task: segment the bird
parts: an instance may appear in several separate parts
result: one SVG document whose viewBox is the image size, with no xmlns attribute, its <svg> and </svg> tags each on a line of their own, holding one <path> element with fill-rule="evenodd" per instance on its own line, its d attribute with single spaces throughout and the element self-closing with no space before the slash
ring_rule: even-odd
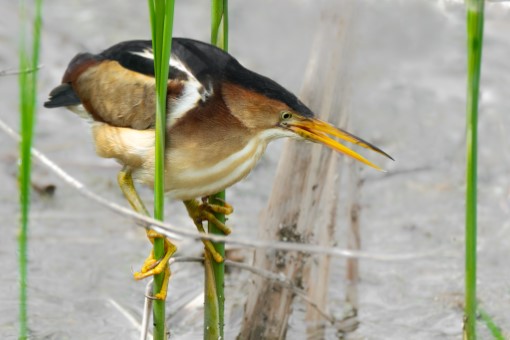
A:
<svg viewBox="0 0 510 340">
<path fill-rule="evenodd" d="M 232 232 L 226 225 L 214 217 L 214 213 L 232 214 L 234 208 L 226 202 L 212 204 L 207 201 L 208 197 L 229 187 L 247 176 L 261 158 L 269 142 L 281 138 L 290 138 L 322 144 L 378 170 L 382 169 L 351 149 L 338 142 L 336 138 L 371 150 L 391 159 L 390 155 L 361 138 L 317 118 L 315 114 L 293 94 L 271 79 L 248 69 L 230 54 L 210 44 L 186 38 L 173 38 L 167 85 L 167 107 L 164 185 L 166 194 L 170 199 L 183 201 L 199 232 L 205 232 L 201 222 L 210 221 L 226 234 Z M 154 58 L 151 40 L 132 40 L 119 43 L 97 54 L 79 53 L 70 61 L 59 85 L 52 90 L 44 106 L 48 108 L 65 107 L 90 122 L 96 152 L 100 157 L 116 159 L 122 166 L 117 177 L 121 190 L 134 210 L 145 215 L 149 214 L 137 192 L 134 182 L 149 186 L 154 185 L 155 151 L 155 118 L 156 104 Z M 134 273 L 135 280 L 161 273 L 166 274 L 162 290 L 153 297 L 164 300 L 170 272 L 167 264 L 177 247 L 162 235 L 147 228 L 147 234 L 152 243 L 155 238 L 165 238 L 165 253 L 162 259 L 155 259 L 152 252 L 139 272 Z M 224 261 L 209 240 L 204 240 L 204 246 L 216 262 Z"/>
</svg>

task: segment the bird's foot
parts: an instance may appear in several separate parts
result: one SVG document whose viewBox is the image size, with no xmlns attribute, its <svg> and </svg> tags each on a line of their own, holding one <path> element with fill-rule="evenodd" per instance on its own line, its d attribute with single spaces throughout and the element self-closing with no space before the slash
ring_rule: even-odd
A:
<svg viewBox="0 0 510 340">
<path fill-rule="evenodd" d="M 202 198 L 202 204 L 197 200 L 193 200 L 183 201 L 186 207 L 189 215 L 192 219 L 200 232 L 205 233 L 202 222 L 207 221 L 214 225 L 226 235 L 231 234 L 231 229 L 227 227 L 224 223 L 217 219 L 214 214 L 219 213 L 226 215 L 230 215 L 233 211 L 233 207 L 231 205 L 220 199 L 215 199 L 223 203 L 223 205 L 215 204 L 210 204 L 207 197 Z M 209 251 L 216 262 L 221 263 L 225 259 L 215 250 L 214 246 L 210 240 L 203 240 L 205 248 Z"/>
<path fill-rule="evenodd" d="M 215 225 L 219 229 L 226 235 L 228 235 L 233 231 L 229 228 L 214 215 L 216 213 L 227 215 L 233 214 L 233 207 L 224 200 L 223 199 L 215 198 L 215 200 L 221 202 L 223 205 L 209 203 L 209 198 L 205 196 L 202 200 L 202 204 L 199 205 L 199 217 L 203 221 L 207 221 Z"/>
<path fill-rule="evenodd" d="M 162 258 L 158 259 L 154 258 L 154 252 L 152 251 L 145 261 L 140 271 L 133 274 L 135 280 L 140 280 L 152 276 L 164 273 L 164 279 L 162 285 L 161 291 L 153 296 L 152 298 L 165 301 L 167 293 L 167 288 L 170 276 L 170 270 L 168 262 L 177 249 L 175 245 L 170 242 L 165 236 L 152 230 L 147 230 L 147 235 L 152 244 L 155 238 L 164 238 L 165 242 L 164 247 L 164 254 Z"/>
</svg>

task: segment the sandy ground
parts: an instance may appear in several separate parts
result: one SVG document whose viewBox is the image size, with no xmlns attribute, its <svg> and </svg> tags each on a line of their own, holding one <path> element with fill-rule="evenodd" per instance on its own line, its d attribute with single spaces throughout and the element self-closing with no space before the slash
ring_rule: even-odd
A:
<svg viewBox="0 0 510 340">
<path fill-rule="evenodd" d="M 462 323 L 463 281 L 465 38 L 464 8 L 453 1 L 362 1 L 357 10 L 350 104 L 352 130 L 390 153 L 398 162 L 383 164 L 389 171 L 383 175 L 363 168 L 361 224 L 363 249 L 368 252 L 399 254 L 437 250 L 433 257 L 397 262 L 365 261 L 361 263 L 360 304 L 360 326 L 349 339 L 460 339 Z M 52 184 L 57 188 L 53 196 L 33 192 L 30 238 L 29 314 L 34 339 L 137 339 L 137 331 L 114 306 L 113 301 L 138 318 L 145 284 L 131 280 L 132 268 L 137 268 L 150 250 L 143 231 L 134 227 L 133 223 L 83 198 L 43 167 L 34 164 L 34 183 L 40 186 Z M 508 135 L 510 103 L 506 98 L 510 84 L 510 39 L 510 10 L 498 4 L 487 4 L 487 11 L 480 124 L 479 177 L 479 256 L 478 297 L 483 307 L 508 334 L 510 330 L 510 272 L 505 259 L 510 255 L 510 160 Z M 231 52 L 248 67 L 272 78 L 298 93 L 317 24 L 321 21 L 321 7 L 303 0 L 273 1 L 231 1 Z M 55 0 L 45 2 L 41 63 L 39 104 L 59 81 L 69 59 L 80 51 L 98 51 L 119 41 L 150 36 L 146 3 L 118 1 L 73 1 Z M 76 178 L 114 202 L 126 204 L 116 186 L 117 163 L 95 156 L 87 124 L 66 110 L 49 110 L 39 107 L 34 144 Z M 16 241 L 18 212 L 16 186 L 16 144 L 0 132 L 0 210 L 2 233 L 0 240 L 0 338 L 17 338 L 17 264 Z M 227 192 L 237 211 L 229 221 L 237 234 L 256 237 L 259 214 L 268 199 L 282 143 L 272 144 L 263 160 L 248 178 Z M 201 339 L 201 304 L 202 270 L 198 265 L 176 265 L 170 290 L 169 321 L 175 339 Z M 182 1 L 177 3 L 174 35 L 207 40 L 209 36 L 209 7 L 201 1 Z M 0 69 L 15 68 L 19 21 L 15 2 L 1 0 Z M 245 295 L 249 294 L 249 275 L 233 271 L 227 279 L 227 338 L 234 338 L 240 326 Z M 17 127 L 17 84 L 15 76 L 0 77 L 1 119 Z M 334 260 L 330 312 L 340 316 L 343 306 L 344 260 Z M 193 228 L 179 202 L 167 204 L 167 218 L 176 224 Z M 298 303 L 293 314 L 288 338 L 302 338 L 301 307 Z M 184 240 L 179 242 L 182 255 L 198 255 L 201 245 Z M 345 226 L 341 225 L 338 234 L 338 246 L 345 246 Z M 152 201 L 151 190 L 141 190 L 149 206 Z M 480 325 L 481 339 L 490 338 L 484 327 Z M 346 219 L 344 209 L 338 219 Z M 333 329 L 327 335 L 336 338 Z"/>
</svg>

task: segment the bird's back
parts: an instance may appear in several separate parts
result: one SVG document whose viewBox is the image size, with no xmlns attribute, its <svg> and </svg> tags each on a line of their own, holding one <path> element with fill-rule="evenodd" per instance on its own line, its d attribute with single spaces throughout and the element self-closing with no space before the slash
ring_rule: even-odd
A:
<svg viewBox="0 0 510 340">
<path fill-rule="evenodd" d="M 107 123 L 112 126 L 139 129 L 153 128 L 155 120 L 155 98 L 154 57 L 150 40 L 133 40 L 119 43 L 98 54 L 80 53 L 71 60 L 63 77 L 62 83 L 50 93 L 50 98 L 44 105 L 49 108 L 66 106 L 76 111 L 82 105 L 92 120 Z M 168 101 L 169 111 L 174 118 L 178 118 L 200 102 L 204 102 L 217 91 L 227 64 L 237 61 L 227 53 L 211 45 L 190 39 L 174 38 L 169 70 L 168 91 Z"/>
</svg>

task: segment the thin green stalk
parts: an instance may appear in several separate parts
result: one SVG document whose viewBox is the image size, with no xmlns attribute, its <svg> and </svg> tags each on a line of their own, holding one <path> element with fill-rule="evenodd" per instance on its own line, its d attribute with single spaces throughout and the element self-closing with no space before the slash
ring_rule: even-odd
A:
<svg viewBox="0 0 510 340">
<path fill-rule="evenodd" d="M 205 287 L 204 339 L 218 339 L 217 333 L 223 339 L 224 337 L 224 263 L 218 263 L 212 260 L 211 257 L 206 257 L 206 264 Z M 225 50 L 228 49 L 228 0 L 211 0 L 211 43 Z M 225 200 L 225 190 L 212 196 L 210 200 L 210 204 L 217 204 L 222 205 Z M 217 252 L 224 257 L 225 256 L 224 243 L 217 241 L 214 245 Z M 208 225 L 208 232 L 214 234 L 224 234 L 217 227 L 210 223 Z M 224 214 L 215 214 L 218 220 L 225 222 L 226 220 Z M 207 275 L 208 267 L 212 268 L 212 275 Z M 210 315 L 215 315 L 217 309 L 218 318 L 211 318 Z M 210 294 L 214 290 L 216 294 Z"/>
<path fill-rule="evenodd" d="M 477 308 L 476 293 L 476 282 L 477 270 L 476 266 L 477 258 L 476 254 L 477 236 L 477 148 L 478 144 L 477 135 L 478 111 L 478 101 L 483 42 L 484 0 L 467 0 L 467 43 L 468 63 L 467 68 L 468 72 L 467 89 L 467 142 L 466 185 L 466 248 L 465 279 L 465 313 L 464 338 L 469 340 L 476 339 L 476 312 Z"/>
<path fill-rule="evenodd" d="M 501 329 L 493 320 L 489 314 L 483 309 L 479 306 L 478 307 L 478 313 L 480 317 L 480 318 L 485 324 L 491 333 L 494 339 L 499 340 L 505 340 L 505 338 Z"/>
<path fill-rule="evenodd" d="M 219 327 L 220 322 L 219 318 L 220 314 L 219 309 L 219 301 L 216 289 L 214 269 L 213 266 L 215 262 L 209 253 L 205 251 L 204 267 L 206 287 L 205 294 L 206 307 L 204 309 L 204 339 L 223 339 L 221 333 L 223 327 Z"/>
<path fill-rule="evenodd" d="M 154 196 L 154 217 L 159 220 L 163 220 L 164 216 L 164 177 L 166 130 L 166 104 L 169 61 L 171 50 L 174 7 L 174 0 L 148 0 L 151 23 L 152 41 L 153 47 L 157 102 L 156 103 L 156 124 L 155 157 Z M 154 336 L 154 340 L 166 339 L 165 318 L 165 301 L 155 300 L 153 304 Z M 155 258 L 161 258 L 164 254 L 164 239 L 155 239 L 154 244 L 154 254 Z M 159 274 L 154 277 L 154 294 L 159 293 L 163 287 L 164 274 Z"/>
<path fill-rule="evenodd" d="M 35 0 L 35 14 L 33 23 L 32 42 L 31 52 L 27 50 L 26 27 L 28 24 L 26 5 L 25 1 L 20 1 L 21 25 L 20 48 L 19 52 L 20 62 L 19 68 L 21 71 L 19 75 L 20 109 L 20 117 L 21 137 L 20 150 L 19 181 L 21 215 L 20 219 L 19 248 L 20 293 L 19 298 L 19 339 L 28 339 L 27 287 L 27 282 L 28 270 L 27 266 L 28 258 L 28 238 L 27 240 L 29 218 L 30 200 L 31 166 L 31 150 L 34 125 L 34 115 L 36 106 L 38 65 L 40 41 L 41 13 L 42 13 L 42 0 Z"/>
<path fill-rule="evenodd" d="M 228 52 L 228 0 L 211 0 L 211 44 L 219 47 Z"/>
</svg>

